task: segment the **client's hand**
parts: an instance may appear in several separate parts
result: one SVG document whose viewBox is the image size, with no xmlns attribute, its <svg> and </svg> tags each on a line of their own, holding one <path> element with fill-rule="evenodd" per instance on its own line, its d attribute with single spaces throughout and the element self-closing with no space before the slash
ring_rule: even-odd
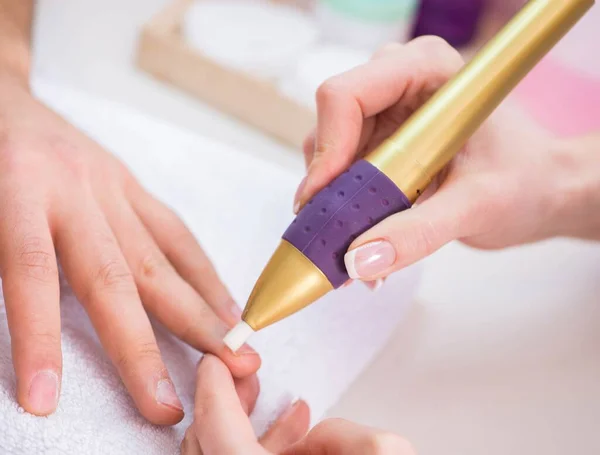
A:
<svg viewBox="0 0 600 455">
<path fill-rule="evenodd" d="M 198 378 L 195 402 L 195 420 L 186 433 L 182 446 L 182 455 L 224 455 L 229 454 L 262 455 L 274 454 L 295 455 L 341 454 L 348 455 L 415 455 L 408 443 L 396 435 L 379 431 L 339 419 L 324 420 L 305 436 L 309 423 L 309 411 L 305 402 L 299 401 L 286 412 L 278 420 L 258 442 L 248 419 L 258 392 L 258 384 L 253 380 L 234 381 L 225 365 L 218 359 L 208 355 L 203 358 L 198 369 Z"/>
<path fill-rule="evenodd" d="M 597 195 L 599 160 L 587 143 L 600 143 L 589 140 L 574 145 L 555 140 L 513 112 L 499 112 L 470 141 L 464 149 L 438 177 L 414 208 L 390 217 L 355 240 L 344 258 L 351 278 L 369 281 L 379 279 L 432 253 L 450 241 L 458 239 L 471 246 L 490 249 L 536 241 L 555 235 L 599 236 L 600 217 L 595 215 L 600 207 L 600 199 Z M 296 209 L 304 205 L 310 198 L 355 161 L 371 151 L 390 135 L 441 86 L 460 69 L 463 63 L 459 54 L 442 40 L 434 37 L 421 37 L 405 45 L 396 44 L 385 47 L 369 63 L 326 81 L 317 93 L 318 123 L 315 132 L 307 138 L 304 150 L 309 173 L 297 191 Z"/>
<path fill-rule="evenodd" d="M 155 424 L 173 424 L 182 419 L 183 410 L 160 354 L 149 319 L 150 314 L 177 336 L 197 349 L 218 355 L 237 378 L 255 373 L 261 363 L 257 354 L 248 348 L 239 355 L 232 354 L 221 342 L 226 331 L 239 320 L 239 310 L 194 237 L 173 212 L 146 192 L 121 163 L 97 144 L 32 97 L 25 84 L 3 75 L 0 79 L 0 263 L 0 271 L 11 338 L 13 360 L 17 378 L 17 399 L 26 411 L 39 415 L 51 414 L 57 406 L 61 382 L 62 362 L 57 255 L 71 287 L 87 312 L 105 349 L 141 413 Z"/>
</svg>

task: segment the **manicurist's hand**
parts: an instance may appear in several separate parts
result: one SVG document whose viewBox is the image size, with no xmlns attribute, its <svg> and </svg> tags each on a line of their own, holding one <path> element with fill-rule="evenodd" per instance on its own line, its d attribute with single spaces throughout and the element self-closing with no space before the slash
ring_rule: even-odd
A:
<svg viewBox="0 0 600 455">
<path fill-rule="evenodd" d="M 195 238 L 172 211 L 145 191 L 121 163 L 97 144 L 38 101 L 28 92 L 27 83 L 15 76 L 0 72 L 0 251 L 0 270 L 12 345 L 12 353 L 17 379 L 17 399 L 26 411 L 45 416 L 55 411 L 60 395 L 62 362 L 57 256 L 72 288 L 87 312 L 103 346 L 140 411 L 150 421 L 159 424 L 173 424 L 182 419 L 183 410 L 158 348 L 149 319 L 151 315 L 174 334 L 197 349 L 218 355 L 236 378 L 254 374 L 260 363 L 258 355 L 248 347 L 235 355 L 224 346 L 222 339 L 227 330 L 239 320 L 240 312 Z"/>
<path fill-rule="evenodd" d="M 337 419 L 325 420 L 306 435 L 309 424 L 309 411 L 307 405 L 301 401 L 296 402 L 277 420 L 259 441 L 255 436 L 247 415 L 252 411 L 258 390 L 258 382 L 250 379 L 234 381 L 226 366 L 214 356 L 205 356 L 199 365 L 195 403 L 194 421 L 187 431 L 182 446 L 182 455 L 227 455 L 231 454 L 258 455 L 278 454 L 287 455 L 318 455 L 322 454 L 365 455 L 414 455 L 410 445 L 398 436 Z"/>
<path fill-rule="evenodd" d="M 492 249 L 541 240 L 548 237 L 560 235 L 600 239 L 600 137 L 593 136 L 565 141 L 556 140 L 515 111 L 505 107 L 488 121 L 441 174 L 412 209 L 390 217 L 356 239 L 344 258 L 351 278 L 369 281 L 380 279 L 432 253 L 450 241 L 458 239 L 473 247 Z M 308 171 L 296 195 L 296 209 L 303 206 L 310 198 L 355 161 L 371 151 L 390 135 L 439 88 L 463 66 L 460 54 L 442 40 L 434 37 L 421 37 L 405 45 L 395 44 L 384 47 L 369 63 L 326 81 L 317 92 L 318 122 L 315 132 L 307 138 L 304 150 Z"/>
</svg>

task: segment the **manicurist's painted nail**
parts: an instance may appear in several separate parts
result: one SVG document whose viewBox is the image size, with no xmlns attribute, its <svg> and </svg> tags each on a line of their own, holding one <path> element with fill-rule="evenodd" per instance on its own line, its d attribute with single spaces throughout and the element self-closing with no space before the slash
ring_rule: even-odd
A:
<svg viewBox="0 0 600 455">
<path fill-rule="evenodd" d="M 162 379 L 157 383 L 156 394 L 156 401 L 166 406 L 170 407 L 179 411 L 183 411 L 183 406 L 177 395 L 174 387 L 172 383 L 169 379 Z"/>
<path fill-rule="evenodd" d="M 29 403 L 32 413 L 39 415 L 46 415 L 51 413 L 56 409 L 58 402 L 59 381 L 58 376 L 54 371 L 48 370 L 44 370 L 37 373 L 32 379 L 29 390 Z"/>
<path fill-rule="evenodd" d="M 381 240 L 368 243 L 361 246 L 346 253 L 344 259 L 348 274 L 353 279 L 367 279 L 384 272 L 396 262 L 396 253 L 392 244 L 386 241 Z"/>
<path fill-rule="evenodd" d="M 296 192 L 294 200 L 294 214 L 298 214 L 300 210 L 301 201 L 301 197 L 306 186 L 307 181 L 307 177 L 304 177 L 299 186 Z"/>
</svg>

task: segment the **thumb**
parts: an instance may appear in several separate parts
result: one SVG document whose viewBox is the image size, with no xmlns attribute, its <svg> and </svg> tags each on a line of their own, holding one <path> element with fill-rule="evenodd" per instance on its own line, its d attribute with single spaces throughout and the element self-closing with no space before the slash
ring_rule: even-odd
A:
<svg viewBox="0 0 600 455">
<path fill-rule="evenodd" d="M 475 200 L 468 185 L 456 185 L 441 189 L 423 203 L 403 212 L 390 216 L 356 239 L 350 247 L 344 258 L 347 271 L 351 278 L 370 281 L 385 277 L 395 271 L 412 264 L 433 253 L 446 244 L 467 235 L 473 226 L 470 222 L 475 208 Z"/>
</svg>

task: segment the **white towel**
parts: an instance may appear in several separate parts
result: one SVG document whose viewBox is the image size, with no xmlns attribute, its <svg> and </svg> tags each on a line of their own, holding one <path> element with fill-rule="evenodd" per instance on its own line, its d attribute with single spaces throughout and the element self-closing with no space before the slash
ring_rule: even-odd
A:
<svg viewBox="0 0 600 455">
<path fill-rule="evenodd" d="M 38 83 L 35 88 L 40 97 L 126 162 L 144 185 L 179 213 L 202 242 L 237 300 L 243 302 L 291 218 L 290 207 L 295 187 L 301 177 L 236 152 L 223 145 L 154 121 L 127 109 L 47 84 Z M 15 386 L 3 300 L 0 309 L 0 450 L 1 454 L 128 454 L 161 455 L 178 453 L 179 443 L 192 415 L 195 364 L 201 356 L 156 326 L 158 342 L 186 411 L 186 419 L 174 428 L 160 428 L 147 423 L 138 413 L 102 349 L 85 313 L 66 285 L 61 287 L 64 368 L 60 403 L 56 414 L 46 418 L 35 417 L 24 412 L 15 401 Z M 258 405 L 251 419 L 258 434 L 296 396 L 306 399 L 311 407 L 314 422 L 334 403 L 386 342 L 411 301 L 420 274 L 418 269 L 412 268 L 393 276 L 379 293 L 373 294 L 360 284 L 332 293 L 304 311 L 255 335 L 251 342 L 263 357 L 263 366 L 259 374 L 262 385 Z"/>
</svg>

